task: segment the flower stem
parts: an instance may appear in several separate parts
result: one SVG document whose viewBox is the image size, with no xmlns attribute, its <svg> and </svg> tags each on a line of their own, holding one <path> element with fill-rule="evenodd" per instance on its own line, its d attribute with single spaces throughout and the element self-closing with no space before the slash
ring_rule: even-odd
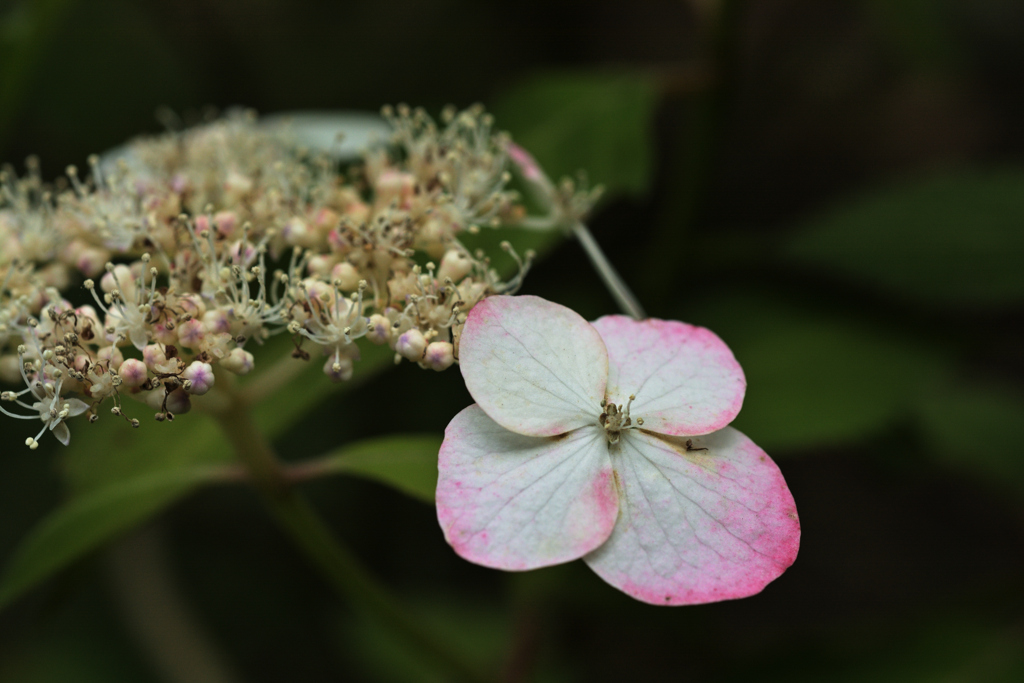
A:
<svg viewBox="0 0 1024 683">
<path fill-rule="evenodd" d="M 442 642 L 438 640 L 427 625 L 421 623 L 402 606 L 360 563 L 350 550 L 340 542 L 304 497 L 291 486 L 278 459 L 267 440 L 254 423 L 246 405 L 236 397 L 224 410 L 215 414 L 217 421 L 250 475 L 268 510 L 297 547 L 316 568 L 339 595 L 382 621 L 455 680 L 464 681 L 487 681 L 485 677 Z"/>
<path fill-rule="evenodd" d="M 584 249 L 596 270 L 622 311 L 637 320 L 641 320 L 647 317 L 638 300 L 609 261 L 586 226 L 581 221 L 576 221 L 572 227 L 574 234 Z"/>
</svg>

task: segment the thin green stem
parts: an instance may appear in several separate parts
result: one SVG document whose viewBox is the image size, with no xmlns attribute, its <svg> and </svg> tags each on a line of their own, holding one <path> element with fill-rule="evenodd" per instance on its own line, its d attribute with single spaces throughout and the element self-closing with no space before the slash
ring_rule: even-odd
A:
<svg viewBox="0 0 1024 683">
<path fill-rule="evenodd" d="M 258 491 L 271 514 L 293 542 L 340 596 L 383 621 L 455 680 L 464 681 L 487 681 L 485 677 L 437 638 L 426 625 L 421 623 L 402 606 L 361 564 L 348 548 L 341 543 L 302 495 L 292 487 L 270 444 L 254 423 L 247 406 L 237 398 L 215 416 L 239 458 L 247 468 Z"/>
<path fill-rule="evenodd" d="M 621 310 L 635 319 L 640 320 L 647 317 L 641 305 L 633 293 L 612 265 L 585 225 L 577 220 L 573 225 L 573 232 L 588 256 L 592 264 Z"/>
</svg>

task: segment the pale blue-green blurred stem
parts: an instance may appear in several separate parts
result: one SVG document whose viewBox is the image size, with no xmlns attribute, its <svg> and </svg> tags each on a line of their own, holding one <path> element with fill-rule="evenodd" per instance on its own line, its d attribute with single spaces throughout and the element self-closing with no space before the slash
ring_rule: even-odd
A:
<svg viewBox="0 0 1024 683">
<path fill-rule="evenodd" d="M 582 222 L 578 221 L 573 224 L 573 232 L 587 254 L 592 264 L 620 308 L 624 313 L 639 321 L 647 317 L 638 300 L 609 261 L 586 226 Z"/>
</svg>

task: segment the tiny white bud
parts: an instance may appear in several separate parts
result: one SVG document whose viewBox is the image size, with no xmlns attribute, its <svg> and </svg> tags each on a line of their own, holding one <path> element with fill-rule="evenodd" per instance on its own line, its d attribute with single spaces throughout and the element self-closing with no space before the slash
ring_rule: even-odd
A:
<svg viewBox="0 0 1024 683">
<path fill-rule="evenodd" d="M 371 343 L 379 345 L 387 343 L 390 339 L 391 323 L 386 317 L 380 314 L 375 314 L 369 317 L 366 337 Z"/>
<path fill-rule="evenodd" d="M 245 375 L 253 369 L 254 365 L 254 358 L 251 353 L 241 348 L 234 348 L 228 355 L 219 362 L 219 365 L 230 372 L 239 375 Z"/>
<path fill-rule="evenodd" d="M 182 345 L 191 349 L 196 349 L 205 337 L 205 330 L 201 321 L 193 318 L 180 325 L 177 330 L 178 334 L 178 339 Z"/>
<path fill-rule="evenodd" d="M 449 278 L 454 282 L 458 282 L 472 271 L 472 262 L 466 254 L 458 250 L 452 249 L 445 253 L 438 271 L 437 276 L 442 282 Z"/>
<path fill-rule="evenodd" d="M 427 346 L 423 359 L 423 363 L 428 367 L 436 371 L 442 371 L 451 366 L 454 362 L 454 347 L 450 342 L 442 341 L 432 342 Z"/>
<path fill-rule="evenodd" d="M 190 384 L 185 387 L 188 392 L 193 395 L 202 395 L 208 392 L 215 384 L 215 378 L 211 364 L 200 361 L 193 361 L 185 370 L 182 374 L 183 379 Z"/>
<path fill-rule="evenodd" d="M 351 292 L 357 290 L 362 279 L 358 270 L 350 263 L 345 261 L 334 266 L 331 272 L 331 278 L 333 282 L 337 282 L 338 287 L 345 292 Z"/>
<path fill-rule="evenodd" d="M 336 359 L 332 354 L 327 360 L 323 368 L 324 372 L 331 381 L 336 382 L 340 382 L 350 380 L 353 374 L 353 363 L 352 359 L 345 356 L 340 356 Z"/>
<path fill-rule="evenodd" d="M 400 335 L 396 343 L 395 349 L 397 353 L 408 360 L 417 361 L 421 360 L 425 351 L 427 344 L 426 340 L 422 332 L 418 328 L 413 328 Z"/>
<path fill-rule="evenodd" d="M 137 388 L 146 382 L 147 378 L 147 366 L 141 361 L 130 357 L 122 362 L 117 373 L 123 385 L 132 388 Z"/>
</svg>

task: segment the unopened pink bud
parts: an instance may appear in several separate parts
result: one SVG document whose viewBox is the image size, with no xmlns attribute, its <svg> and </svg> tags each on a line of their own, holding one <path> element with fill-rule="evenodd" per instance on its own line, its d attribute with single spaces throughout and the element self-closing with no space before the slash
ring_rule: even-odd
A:
<svg viewBox="0 0 1024 683">
<path fill-rule="evenodd" d="M 294 217 L 281 228 L 281 235 L 287 244 L 294 246 L 305 246 L 309 230 L 307 224 L 302 218 Z"/>
<path fill-rule="evenodd" d="M 137 388 L 146 382 L 147 378 L 147 367 L 143 362 L 133 358 L 122 361 L 118 373 L 123 385 L 129 388 Z"/>
<path fill-rule="evenodd" d="M 165 363 L 167 359 L 163 349 L 159 344 L 151 344 L 143 347 L 143 361 L 148 368 L 153 369 L 158 365 Z"/>
<path fill-rule="evenodd" d="M 431 342 L 427 347 L 423 359 L 423 363 L 428 367 L 436 371 L 442 371 L 451 366 L 454 362 L 454 346 L 449 342 Z"/>
<path fill-rule="evenodd" d="M 380 314 L 375 314 L 370 316 L 367 330 L 365 337 L 372 343 L 379 345 L 385 344 L 389 341 L 392 324 L 386 317 Z"/>
<path fill-rule="evenodd" d="M 416 178 L 410 173 L 389 169 L 380 174 L 375 184 L 377 200 L 380 204 L 386 204 L 396 200 L 401 208 L 407 208 L 406 203 L 412 196 Z"/>
<path fill-rule="evenodd" d="M 358 288 L 361 277 L 359 271 L 350 263 L 346 261 L 336 265 L 333 269 L 331 273 L 332 280 L 338 282 L 341 289 L 346 292 L 350 292 L 354 291 Z"/>
<path fill-rule="evenodd" d="M 104 361 L 108 362 L 110 367 L 120 366 L 125 361 L 122 352 L 115 346 L 107 346 L 99 349 L 96 354 L 98 360 L 102 362 Z"/>
<path fill-rule="evenodd" d="M 232 373 L 239 375 L 245 375 L 253 369 L 254 365 L 254 358 L 251 353 L 241 348 L 236 347 L 224 358 L 219 362 L 220 366 Z"/>
<path fill-rule="evenodd" d="M 193 318 L 178 326 L 178 339 L 182 345 L 191 349 L 196 349 L 202 341 L 205 336 L 205 331 L 202 322 Z"/>
<path fill-rule="evenodd" d="M 191 383 L 187 388 L 188 393 L 195 395 L 202 395 L 208 392 L 214 385 L 215 379 L 212 367 L 209 363 L 198 361 L 193 361 L 185 370 L 182 374 L 183 379 Z"/>
<path fill-rule="evenodd" d="M 219 233 L 224 236 L 230 236 L 233 232 L 238 223 L 237 215 L 232 211 L 220 211 L 214 215 L 214 223 Z"/>
<path fill-rule="evenodd" d="M 226 313 L 219 309 L 213 309 L 206 312 L 203 316 L 203 323 L 208 332 L 216 334 L 219 333 L 226 333 L 230 332 L 230 321 Z"/>
<path fill-rule="evenodd" d="M 257 251 L 254 245 L 243 240 L 239 240 L 230 246 L 229 251 L 232 261 L 236 265 L 247 267 L 252 264 L 256 257 Z"/>
<path fill-rule="evenodd" d="M 76 267 L 87 277 L 93 277 L 102 272 L 105 264 L 111 255 L 107 252 L 93 247 L 88 247 L 81 250 L 77 255 L 75 262 Z"/>
<path fill-rule="evenodd" d="M 427 344 L 426 340 L 423 334 L 419 329 L 413 328 L 401 334 L 397 340 L 395 349 L 398 354 L 405 358 L 413 361 L 417 361 L 421 360 L 425 351 Z"/>
<path fill-rule="evenodd" d="M 177 343 L 178 339 L 178 335 L 176 329 L 168 329 L 165 323 L 157 323 L 152 326 L 151 331 L 152 340 L 158 343 L 166 345 L 170 344 L 173 345 Z"/>
</svg>

